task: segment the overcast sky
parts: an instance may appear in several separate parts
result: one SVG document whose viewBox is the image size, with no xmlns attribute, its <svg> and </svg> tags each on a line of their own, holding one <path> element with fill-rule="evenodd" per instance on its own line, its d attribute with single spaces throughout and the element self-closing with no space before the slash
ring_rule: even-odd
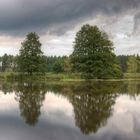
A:
<svg viewBox="0 0 140 140">
<path fill-rule="evenodd" d="M 93 25 L 97 25 L 100 29 L 105 31 L 109 34 L 110 38 L 114 43 L 115 51 L 116 54 L 133 54 L 140 53 L 140 0 L 1 0 L 0 3 L 0 55 L 3 55 L 4 53 L 13 54 L 17 54 L 21 43 L 29 32 L 36 32 L 40 35 L 40 39 L 43 45 L 43 51 L 48 55 L 69 55 L 73 50 L 73 45 L 75 34 L 79 30 L 81 26 L 87 23 Z"/>
</svg>

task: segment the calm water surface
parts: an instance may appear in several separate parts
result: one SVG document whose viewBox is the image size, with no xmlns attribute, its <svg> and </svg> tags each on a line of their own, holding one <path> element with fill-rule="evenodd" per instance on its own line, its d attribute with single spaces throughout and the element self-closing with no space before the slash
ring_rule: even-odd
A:
<svg viewBox="0 0 140 140">
<path fill-rule="evenodd" d="M 103 82 L 81 83 L 40 83 L 0 83 L 0 139 L 3 140 L 140 140 L 140 82 L 135 82 L 130 81 L 126 82 Z"/>
</svg>

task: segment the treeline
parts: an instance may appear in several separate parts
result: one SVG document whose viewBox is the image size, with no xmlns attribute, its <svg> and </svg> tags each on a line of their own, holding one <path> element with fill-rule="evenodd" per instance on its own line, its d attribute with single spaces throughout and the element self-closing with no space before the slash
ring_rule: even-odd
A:
<svg viewBox="0 0 140 140">
<path fill-rule="evenodd" d="M 2 72 L 6 72 L 17 71 L 17 62 L 18 56 L 8 55 L 9 54 L 4 54 L 4 55 L 0 57 L 0 71 Z"/>
<path fill-rule="evenodd" d="M 140 73 L 140 56 L 138 55 L 120 55 L 118 56 L 117 56 L 119 64 L 123 73 Z"/>
<path fill-rule="evenodd" d="M 54 56 L 43 56 L 44 62 L 43 60 L 44 64 L 45 65 L 43 65 L 46 73 L 47 72 L 60 73 L 67 72 L 71 72 L 72 70 L 71 71 L 71 66 L 70 62 L 69 57 L 65 56 L 62 57 L 58 56 L 60 57 Z M 0 57 L 0 72 L 19 72 L 18 63 L 18 57 L 19 57 L 18 55 L 16 56 L 5 54 L 4 55 Z"/>
<path fill-rule="evenodd" d="M 55 56 L 43 56 L 44 62 L 45 72 L 60 73 L 66 73 L 73 72 L 72 65 L 68 56 L 59 57 Z M 121 69 L 123 73 L 140 73 L 140 56 L 138 55 L 119 55 L 118 57 L 117 55 L 118 62 Z M 0 57 L 0 71 L 3 72 L 17 72 L 19 71 L 17 62 L 18 58 L 18 56 L 16 56 L 4 54 L 4 55 Z"/>
</svg>

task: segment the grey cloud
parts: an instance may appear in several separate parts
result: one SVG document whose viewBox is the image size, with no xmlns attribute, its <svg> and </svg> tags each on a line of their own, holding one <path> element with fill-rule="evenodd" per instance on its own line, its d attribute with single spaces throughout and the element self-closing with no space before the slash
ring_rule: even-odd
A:
<svg viewBox="0 0 140 140">
<path fill-rule="evenodd" d="M 35 31 L 41 33 L 47 33 L 45 32 L 61 34 L 66 32 L 69 29 L 82 22 L 95 17 L 97 13 L 98 14 L 102 14 L 108 16 L 116 15 L 120 15 L 131 10 L 135 10 L 139 9 L 140 5 L 140 1 L 138 0 L 13 0 L 9 2 L 8 0 L 5 0 L 5 2 L 0 2 L 0 33 L 2 34 L 19 35 L 23 35 L 30 31 Z M 137 22 L 139 18 L 139 16 L 135 16 L 135 28 L 137 28 Z"/>
<path fill-rule="evenodd" d="M 133 35 L 135 35 L 139 34 L 140 30 L 140 25 L 139 27 L 140 21 L 140 12 L 137 12 L 135 16 L 134 17 L 134 24 Z"/>
</svg>

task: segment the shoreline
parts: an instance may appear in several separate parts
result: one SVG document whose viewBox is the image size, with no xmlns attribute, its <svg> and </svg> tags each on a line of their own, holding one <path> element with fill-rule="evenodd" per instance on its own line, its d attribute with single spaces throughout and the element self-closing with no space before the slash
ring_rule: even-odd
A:
<svg viewBox="0 0 140 140">
<path fill-rule="evenodd" d="M 134 75 L 132 74 L 130 75 L 129 73 L 129 77 L 127 76 L 128 74 L 124 74 L 124 78 L 120 79 L 114 79 L 116 78 L 112 79 L 86 79 L 82 78 L 80 74 L 78 73 L 58 73 L 60 74 L 52 73 L 47 73 L 43 75 L 38 75 L 40 74 L 30 76 L 26 74 L 27 75 L 23 75 L 19 73 L 15 72 L 1 72 L 0 75 L 0 81 L 4 81 L 8 80 L 13 81 L 38 81 L 47 82 L 51 81 L 60 82 L 90 82 L 107 81 L 113 82 L 126 81 L 140 81 L 140 73 Z"/>
</svg>

